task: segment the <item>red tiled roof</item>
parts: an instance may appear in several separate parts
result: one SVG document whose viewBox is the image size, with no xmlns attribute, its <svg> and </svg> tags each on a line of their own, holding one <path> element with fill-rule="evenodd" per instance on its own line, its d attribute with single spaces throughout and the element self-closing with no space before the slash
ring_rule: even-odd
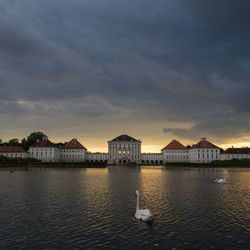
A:
<svg viewBox="0 0 250 250">
<path fill-rule="evenodd" d="M 41 140 L 30 146 L 31 147 L 50 147 L 48 148 L 55 147 L 56 149 L 57 146 L 48 140 Z"/>
<path fill-rule="evenodd" d="M 182 144 L 176 140 L 173 140 L 166 146 L 161 150 L 174 149 L 186 149 L 186 147 Z"/>
<path fill-rule="evenodd" d="M 227 154 L 250 154 L 250 148 L 229 148 L 227 149 L 222 153 Z"/>
<path fill-rule="evenodd" d="M 83 149 L 87 150 L 78 140 L 74 138 L 75 139 L 73 139 L 69 142 L 68 142 L 64 145 L 61 147 L 64 149 Z"/>
<path fill-rule="evenodd" d="M 192 148 L 220 148 L 218 147 L 217 146 L 213 144 L 208 141 L 207 141 L 204 139 L 201 140 L 201 141 L 196 144 L 193 145 Z"/>
<path fill-rule="evenodd" d="M 139 141 L 127 135 L 121 135 L 117 137 L 110 141 Z"/>
<path fill-rule="evenodd" d="M 0 152 L 3 153 L 27 153 L 22 147 L 18 146 L 0 146 Z"/>
</svg>

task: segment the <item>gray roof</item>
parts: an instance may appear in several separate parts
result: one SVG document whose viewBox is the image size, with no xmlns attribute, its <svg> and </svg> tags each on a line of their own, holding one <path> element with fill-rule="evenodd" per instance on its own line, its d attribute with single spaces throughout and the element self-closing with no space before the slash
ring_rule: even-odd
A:
<svg viewBox="0 0 250 250">
<path fill-rule="evenodd" d="M 117 137 L 110 141 L 139 141 L 130 136 L 126 135 L 121 135 Z"/>
</svg>

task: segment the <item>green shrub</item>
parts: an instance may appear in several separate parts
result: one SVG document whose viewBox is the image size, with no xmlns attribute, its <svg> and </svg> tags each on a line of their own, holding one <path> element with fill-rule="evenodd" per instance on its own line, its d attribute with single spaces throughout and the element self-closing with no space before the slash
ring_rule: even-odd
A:
<svg viewBox="0 0 250 250">
<path fill-rule="evenodd" d="M 41 163 L 41 161 L 34 158 L 12 158 L 4 156 L 0 156 L 0 163 L 9 163 L 22 164 L 37 163 Z"/>
</svg>

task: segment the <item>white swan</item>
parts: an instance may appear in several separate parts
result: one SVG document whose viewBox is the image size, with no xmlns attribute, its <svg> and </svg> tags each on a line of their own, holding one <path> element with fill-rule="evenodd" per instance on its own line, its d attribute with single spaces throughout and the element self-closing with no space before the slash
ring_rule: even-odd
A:
<svg viewBox="0 0 250 250">
<path fill-rule="evenodd" d="M 214 182 L 219 184 L 223 184 L 227 182 L 226 181 L 225 179 L 215 179 Z"/>
<path fill-rule="evenodd" d="M 152 221 L 153 217 L 153 216 L 148 209 L 143 209 L 143 210 L 141 209 L 140 211 L 139 206 L 139 192 L 140 191 L 136 190 L 137 203 L 136 208 L 135 218 L 139 220 L 148 221 Z"/>
</svg>

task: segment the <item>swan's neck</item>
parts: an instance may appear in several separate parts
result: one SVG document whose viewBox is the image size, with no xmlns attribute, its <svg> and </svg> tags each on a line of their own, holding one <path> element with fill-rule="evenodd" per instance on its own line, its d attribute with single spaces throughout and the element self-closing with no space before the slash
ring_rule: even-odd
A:
<svg viewBox="0 0 250 250">
<path fill-rule="evenodd" d="M 137 194 L 137 202 L 136 209 L 138 212 L 139 208 L 139 194 Z"/>
</svg>

